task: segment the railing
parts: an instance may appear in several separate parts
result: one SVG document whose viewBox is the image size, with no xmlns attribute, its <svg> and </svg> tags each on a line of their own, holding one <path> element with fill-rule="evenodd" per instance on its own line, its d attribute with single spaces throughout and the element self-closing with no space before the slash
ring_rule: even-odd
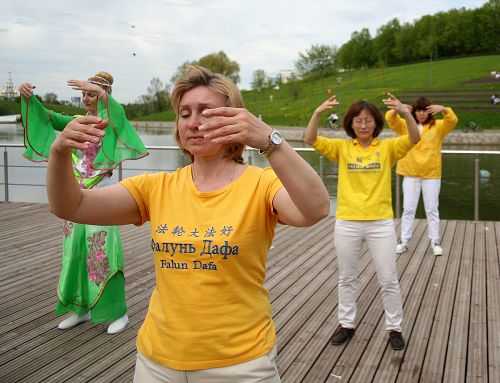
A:
<svg viewBox="0 0 500 383">
<path fill-rule="evenodd" d="M 47 164 L 33 164 L 28 161 L 23 160 L 17 164 L 13 163 L 9 165 L 9 149 L 14 150 L 23 150 L 24 146 L 21 144 L 14 144 L 0 143 L 0 148 L 3 148 L 3 181 L 0 185 L 2 185 L 4 190 L 4 201 L 10 202 L 10 188 L 15 186 L 30 187 L 45 187 L 45 183 L 37 183 L 17 182 L 9 179 L 10 172 L 12 172 L 16 169 L 45 169 Z M 118 167 L 118 170 L 114 176 L 119 181 L 123 179 L 125 172 L 127 177 L 134 174 L 138 174 L 148 171 L 152 172 L 159 171 L 172 171 L 179 167 L 187 164 L 186 158 L 182 155 L 177 146 L 147 146 L 147 149 L 152 153 L 160 152 L 164 151 L 177 153 L 177 157 L 173 160 L 174 166 L 169 169 L 164 167 L 158 168 L 151 167 L 143 168 L 138 167 L 134 168 L 129 166 L 136 161 L 128 161 L 127 167 Z M 313 148 L 295 148 L 302 156 L 306 156 L 309 163 L 316 168 L 318 173 L 324 182 L 328 180 L 330 194 L 334 194 L 331 184 L 336 184 L 336 179 L 337 173 L 335 164 L 333 170 L 328 171 L 330 161 L 326 160 L 321 156 L 317 155 Z M 473 219 L 478 221 L 480 217 L 480 186 L 481 182 L 480 171 L 480 159 L 474 158 L 473 197 L 473 202 L 474 210 Z M 401 183 L 400 176 L 395 173 L 393 190 L 395 215 L 398 219 L 401 215 Z M 267 161 L 257 154 L 256 150 L 251 148 L 247 148 L 244 153 L 244 157 L 249 164 L 254 164 L 257 166 L 267 166 Z M 442 154 L 475 155 L 500 155 L 500 151 L 449 150 L 443 150 Z M 20 153 L 15 155 L 17 162 L 19 162 Z M 137 161 L 139 166 L 144 161 Z M 30 200 L 26 202 L 34 202 Z"/>
</svg>

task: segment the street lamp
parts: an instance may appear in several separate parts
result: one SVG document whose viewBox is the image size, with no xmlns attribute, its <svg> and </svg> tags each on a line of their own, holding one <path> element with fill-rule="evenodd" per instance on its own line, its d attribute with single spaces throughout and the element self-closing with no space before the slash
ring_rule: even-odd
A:
<svg viewBox="0 0 500 383">
<path fill-rule="evenodd" d="M 260 86 L 257 90 L 258 94 L 258 117 L 261 121 L 262 120 L 261 111 L 261 90 Z"/>
<path fill-rule="evenodd" d="M 429 62 L 429 82 L 432 87 L 432 49 L 429 54 L 430 61 Z"/>
<path fill-rule="evenodd" d="M 340 101 L 341 85 L 342 81 L 342 77 L 338 76 L 336 79 L 336 82 L 338 86 L 338 91 L 339 109 L 339 122 L 342 115 L 342 105 Z"/>
</svg>

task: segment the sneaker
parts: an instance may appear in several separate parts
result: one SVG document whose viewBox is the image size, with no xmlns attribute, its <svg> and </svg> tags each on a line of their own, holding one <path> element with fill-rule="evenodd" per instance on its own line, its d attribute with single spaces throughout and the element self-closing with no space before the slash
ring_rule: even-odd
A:
<svg viewBox="0 0 500 383">
<path fill-rule="evenodd" d="M 431 245 L 433 253 L 433 255 L 437 256 L 441 256 L 443 254 L 443 250 L 440 244 L 436 242 L 432 242 Z"/>
<path fill-rule="evenodd" d="M 406 241 L 402 241 L 397 244 L 396 251 L 397 254 L 401 254 L 407 251 L 408 249 L 408 245 Z"/>
<path fill-rule="evenodd" d="M 395 331 L 391 331 L 389 332 L 390 344 L 393 350 L 400 350 L 404 349 L 405 345 L 405 342 L 402 336 L 401 332 Z"/>
<path fill-rule="evenodd" d="M 338 326 L 340 327 L 336 330 L 331 339 L 331 344 L 334 345 L 340 345 L 351 339 L 355 332 L 355 329 L 349 328 L 345 328 L 341 326 Z"/>
<path fill-rule="evenodd" d="M 127 325 L 129 321 L 127 314 L 125 314 L 125 315 L 111 323 L 108 327 L 107 332 L 109 334 L 113 334 L 118 333 L 124 330 Z"/>
<path fill-rule="evenodd" d="M 72 328 L 76 326 L 77 325 L 90 320 L 91 316 L 90 312 L 88 312 L 82 316 L 78 316 L 78 315 L 73 313 L 66 319 L 61 322 L 58 326 L 59 329 L 64 330 Z"/>
</svg>

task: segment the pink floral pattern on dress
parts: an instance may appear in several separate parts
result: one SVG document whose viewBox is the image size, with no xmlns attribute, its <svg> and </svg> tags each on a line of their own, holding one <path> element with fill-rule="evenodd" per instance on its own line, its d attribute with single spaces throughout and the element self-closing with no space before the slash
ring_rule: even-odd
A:
<svg viewBox="0 0 500 383">
<path fill-rule="evenodd" d="M 97 232 L 87 238 L 89 250 L 87 257 L 87 266 L 88 278 L 98 286 L 106 280 L 109 274 L 109 261 L 104 250 L 105 248 L 106 231 L 102 230 L 102 231 Z"/>
<path fill-rule="evenodd" d="M 84 157 L 82 163 L 82 164 L 84 168 L 84 174 L 88 177 L 92 175 L 95 171 L 95 170 L 92 166 L 92 164 L 99 151 L 101 147 L 101 146 L 100 142 L 99 144 L 91 143 L 88 148 L 89 149 L 84 150 Z"/>
<path fill-rule="evenodd" d="M 63 233 L 65 237 L 66 237 L 70 236 L 73 228 L 73 222 L 72 222 L 65 220 L 63 222 Z"/>
</svg>

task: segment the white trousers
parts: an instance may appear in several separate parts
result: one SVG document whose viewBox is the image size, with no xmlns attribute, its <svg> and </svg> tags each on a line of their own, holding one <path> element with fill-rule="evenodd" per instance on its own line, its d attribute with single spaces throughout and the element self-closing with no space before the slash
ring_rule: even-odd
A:
<svg viewBox="0 0 500 383">
<path fill-rule="evenodd" d="M 336 220 L 334 237 L 339 269 L 338 298 L 338 315 L 340 326 L 347 328 L 356 328 L 355 322 L 357 307 L 356 302 L 358 294 L 358 266 L 360 258 L 363 240 L 366 242 L 374 264 L 381 289 L 382 300 L 385 313 L 385 324 L 388 331 L 401 331 L 403 315 L 401 296 L 396 267 L 396 235 L 393 219 L 365 221 L 354 221 Z"/>
<path fill-rule="evenodd" d="M 426 214 L 428 230 L 428 236 L 432 243 L 440 243 L 440 235 L 439 228 L 440 224 L 439 213 L 439 199 L 441 179 L 427 179 L 415 177 L 409 177 L 405 176 L 403 180 L 403 212 L 401 224 L 401 241 L 408 242 L 412 236 L 414 224 L 415 216 L 421 192 L 422 191 L 424 206 Z"/>
<path fill-rule="evenodd" d="M 201 370 L 188 371 L 171 369 L 146 358 L 138 352 L 135 370 L 134 383 L 236 383 L 281 383 L 276 364 L 277 349 L 276 345 L 268 354 L 253 360 L 243 363 L 231 366 Z"/>
</svg>

